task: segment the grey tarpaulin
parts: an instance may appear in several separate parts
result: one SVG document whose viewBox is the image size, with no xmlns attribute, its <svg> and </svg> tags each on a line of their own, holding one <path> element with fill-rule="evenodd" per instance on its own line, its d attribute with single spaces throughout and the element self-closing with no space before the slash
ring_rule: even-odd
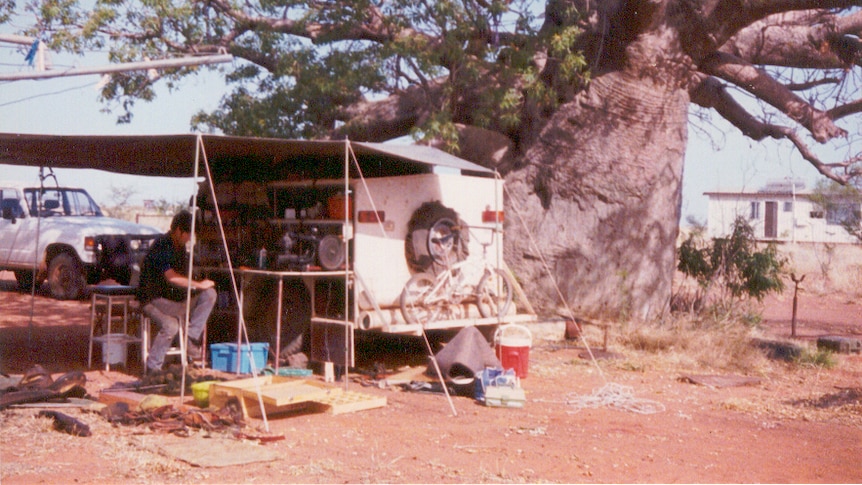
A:
<svg viewBox="0 0 862 485">
<path fill-rule="evenodd" d="M 460 330 L 456 336 L 441 350 L 435 356 L 444 379 L 452 381 L 472 381 L 475 375 L 487 367 L 502 367 L 493 349 L 481 332 L 474 326 L 467 326 Z M 436 375 L 432 362 L 425 373 L 429 375 Z"/>
</svg>

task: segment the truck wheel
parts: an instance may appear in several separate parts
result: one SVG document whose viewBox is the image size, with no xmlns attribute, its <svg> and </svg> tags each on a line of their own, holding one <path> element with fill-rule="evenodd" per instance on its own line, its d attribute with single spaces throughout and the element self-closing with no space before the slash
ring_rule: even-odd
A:
<svg viewBox="0 0 862 485">
<path fill-rule="evenodd" d="M 468 247 L 469 235 L 464 222 L 460 220 L 456 211 L 443 205 L 439 201 L 425 202 L 414 212 L 408 224 L 408 230 L 405 240 L 405 253 L 408 264 L 414 272 L 430 271 L 435 272 L 445 268 L 447 259 L 450 264 L 465 259 L 468 254 Z M 459 232 L 458 237 L 453 239 L 448 239 L 456 225 L 464 226 L 465 230 Z"/>
<path fill-rule="evenodd" d="M 54 257 L 51 261 L 48 272 L 48 280 L 52 296 L 56 299 L 65 300 L 78 299 L 82 297 L 86 284 L 82 266 L 78 260 L 73 256 L 67 253 L 61 253 Z"/>
<path fill-rule="evenodd" d="M 31 270 L 17 270 L 13 272 L 20 290 L 24 291 L 28 291 L 32 289 L 34 280 L 34 272 Z"/>
</svg>

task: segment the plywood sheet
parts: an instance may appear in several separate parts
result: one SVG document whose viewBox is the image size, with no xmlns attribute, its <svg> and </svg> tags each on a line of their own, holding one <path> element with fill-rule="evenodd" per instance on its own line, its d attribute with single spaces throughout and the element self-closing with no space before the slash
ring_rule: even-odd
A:
<svg viewBox="0 0 862 485">
<path fill-rule="evenodd" d="M 186 438 L 177 438 L 165 435 L 164 442 L 158 445 L 159 450 L 166 455 L 198 467 L 221 467 L 267 461 L 274 461 L 280 457 L 277 450 L 269 449 L 257 444 L 230 439 L 217 439 L 196 437 Z"/>
<path fill-rule="evenodd" d="M 715 388 L 737 387 L 759 385 L 761 380 L 758 378 L 742 376 L 724 375 L 688 375 L 680 377 L 680 380 L 694 384 Z"/>
<path fill-rule="evenodd" d="M 387 401 L 386 397 L 367 394 L 351 391 L 346 391 L 339 394 L 333 394 L 314 401 L 315 406 L 319 409 L 324 409 L 334 415 L 387 406 Z"/>
<path fill-rule="evenodd" d="M 268 405 L 277 407 L 322 399 L 330 395 L 341 393 L 341 389 L 328 386 L 322 383 L 308 380 L 298 380 L 289 382 L 274 383 L 260 387 L 260 394 L 264 403 Z M 242 395 L 247 398 L 257 399 L 258 388 L 246 388 L 242 390 Z"/>
<path fill-rule="evenodd" d="M 263 405 L 263 412 L 268 416 L 309 409 L 316 411 L 338 414 L 386 406 L 386 398 L 362 393 L 344 390 L 315 380 L 277 376 L 262 376 L 258 377 L 214 384 L 210 389 L 210 405 L 222 408 L 230 398 L 235 397 L 239 401 L 244 417 L 262 418 L 261 401 Z"/>
</svg>

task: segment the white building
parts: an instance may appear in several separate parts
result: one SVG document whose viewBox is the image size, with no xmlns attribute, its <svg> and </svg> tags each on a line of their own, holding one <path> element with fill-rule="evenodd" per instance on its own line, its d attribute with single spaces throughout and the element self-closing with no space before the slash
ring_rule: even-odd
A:
<svg viewBox="0 0 862 485">
<path fill-rule="evenodd" d="M 735 219 L 741 216 L 749 222 L 757 240 L 787 242 L 857 243 L 860 242 L 840 224 L 853 211 L 859 211 L 861 207 L 843 207 L 839 210 L 826 210 L 811 200 L 813 192 L 807 189 L 803 182 L 797 181 L 792 184 L 788 181 L 769 183 L 757 192 L 705 192 L 709 199 L 708 210 L 708 236 L 712 238 L 730 236 Z"/>
</svg>

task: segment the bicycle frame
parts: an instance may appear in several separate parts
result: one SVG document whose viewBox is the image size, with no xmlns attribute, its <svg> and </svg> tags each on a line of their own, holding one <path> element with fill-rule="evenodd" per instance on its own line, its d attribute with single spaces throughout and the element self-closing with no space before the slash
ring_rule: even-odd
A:
<svg viewBox="0 0 862 485">
<path fill-rule="evenodd" d="M 512 283 L 507 273 L 492 265 L 487 260 L 487 248 L 494 242 L 482 243 L 483 253 L 481 260 L 471 259 L 450 263 L 447 256 L 444 261 L 446 269 L 435 276 L 428 273 L 417 273 L 406 284 L 402 293 L 401 302 L 403 316 L 408 323 L 426 323 L 440 319 L 461 318 L 465 310 L 462 304 L 472 297 L 474 303 L 483 317 L 495 316 L 499 317 L 507 312 L 512 300 Z M 454 238 L 458 237 L 461 228 L 457 228 L 451 233 L 431 241 L 441 246 L 438 254 L 449 256 L 447 244 L 453 244 Z"/>
</svg>

